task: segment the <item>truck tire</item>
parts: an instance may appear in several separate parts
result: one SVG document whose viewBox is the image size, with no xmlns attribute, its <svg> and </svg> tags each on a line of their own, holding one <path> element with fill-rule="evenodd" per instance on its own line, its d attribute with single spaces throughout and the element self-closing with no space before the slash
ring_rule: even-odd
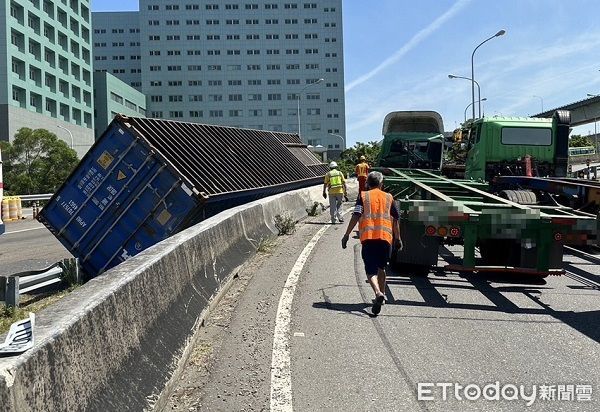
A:
<svg viewBox="0 0 600 412">
<path fill-rule="evenodd" d="M 537 205 L 537 198 L 534 192 L 525 190 L 502 190 L 499 194 L 500 197 L 508 200 L 514 203 L 517 203 L 523 205 Z"/>
</svg>

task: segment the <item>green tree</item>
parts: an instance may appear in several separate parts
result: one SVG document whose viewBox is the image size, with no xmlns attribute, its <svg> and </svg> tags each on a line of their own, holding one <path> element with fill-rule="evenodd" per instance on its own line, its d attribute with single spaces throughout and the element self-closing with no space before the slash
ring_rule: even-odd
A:
<svg viewBox="0 0 600 412">
<path fill-rule="evenodd" d="M 23 194 L 52 193 L 58 189 L 78 163 L 78 158 L 76 152 L 54 134 L 44 129 L 21 128 L 15 135 L 13 142 L 0 142 L 4 164 L 4 180 L 7 191 L 14 195 Z"/>
<path fill-rule="evenodd" d="M 589 136 L 576 135 L 572 135 L 569 140 L 569 147 L 576 147 L 593 146 L 593 142 L 591 140 Z"/>
<path fill-rule="evenodd" d="M 372 141 L 367 143 L 358 142 L 354 146 L 343 151 L 341 154 L 340 160 L 337 162 L 339 166 L 339 170 L 346 174 L 350 174 L 354 173 L 355 166 L 360 162 L 360 156 L 364 155 L 368 163 L 372 166 L 379 153 L 380 149 L 380 145 L 377 141 Z"/>
</svg>

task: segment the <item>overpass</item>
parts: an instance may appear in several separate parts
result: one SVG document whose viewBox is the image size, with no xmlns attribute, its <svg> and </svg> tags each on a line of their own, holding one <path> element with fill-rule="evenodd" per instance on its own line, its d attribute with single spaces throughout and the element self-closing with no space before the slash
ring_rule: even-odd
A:
<svg viewBox="0 0 600 412">
<path fill-rule="evenodd" d="M 569 110 L 571 113 L 571 126 L 578 126 L 590 123 L 600 118 L 600 96 L 594 96 L 572 103 L 567 104 L 556 108 L 533 115 L 532 117 L 549 118 L 553 115 L 556 110 Z"/>
</svg>

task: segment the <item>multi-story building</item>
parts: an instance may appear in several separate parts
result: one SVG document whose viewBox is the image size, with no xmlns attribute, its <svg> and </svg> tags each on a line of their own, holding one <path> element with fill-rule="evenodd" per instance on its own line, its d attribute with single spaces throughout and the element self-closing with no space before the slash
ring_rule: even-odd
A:
<svg viewBox="0 0 600 412">
<path fill-rule="evenodd" d="M 300 132 L 304 142 L 314 145 L 320 144 L 333 150 L 342 148 L 345 129 L 342 17 L 342 0 L 297 1 L 289 0 L 252 1 L 182 0 L 140 0 L 140 10 L 136 18 L 133 13 L 121 13 L 119 18 L 112 18 L 116 13 L 94 13 L 94 56 L 104 56 L 95 61 L 95 69 L 108 71 L 141 90 L 147 97 L 148 116 L 278 131 Z M 138 40 L 140 44 L 139 51 L 131 48 Z"/>
<path fill-rule="evenodd" d="M 146 117 L 146 100 L 144 95 L 140 92 L 109 73 L 105 72 L 94 72 L 93 76 L 94 86 L 94 113 L 95 135 L 97 140 L 106 129 L 107 126 L 117 114 L 123 114 L 129 116 Z"/>
<path fill-rule="evenodd" d="M 0 32 L 0 140 L 11 140 L 18 129 L 23 127 L 48 129 L 72 146 L 81 157 L 94 141 L 93 118 L 91 43 L 91 18 L 88 0 L 34 0 L 26 1 L 6 0 L 0 8 L 0 21 L 5 29 Z"/>
</svg>

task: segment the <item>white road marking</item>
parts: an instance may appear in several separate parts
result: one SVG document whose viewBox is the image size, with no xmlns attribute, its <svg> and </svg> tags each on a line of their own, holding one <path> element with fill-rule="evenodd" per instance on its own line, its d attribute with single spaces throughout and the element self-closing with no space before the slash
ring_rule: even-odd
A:
<svg viewBox="0 0 600 412">
<path fill-rule="evenodd" d="M 314 236 L 305 247 L 297 260 L 288 276 L 280 298 L 276 318 L 273 343 L 273 347 L 271 371 L 271 385 L 270 408 L 272 412 L 284 411 L 288 412 L 293 411 L 292 400 L 291 366 L 289 337 L 291 317 L 292 303 L 299 276 L 311 252 L 318 241 L 331 224 L 325 224 Z"/>
<path fill-rule="evenodd" d="M 279 301 L 273 340 L 273 348 L 271 370 L 271 379 L 270 410 L 273 412 L 293 412 L 292 395 L 291 368 L 290 345 L 289 341 L 292 305 L 295 290 L 298 283 L 300 274 L 310 254 L 319 240 L 325 232 L 332 224 L 325 224 L 313 237 L 305 247 L 298 258 L 289 274 L 285 284 Z M 344 215 L 355 208 L 351 208 L 341 213 Z"/>
<path fill-rule="evenodd" d="M 41 227 L 26 229 L 14 231 L 6 232 L 4 233 L 5 235 L 18 233 L 30 231 L 34 230 L 45 229 L 45 226 L 41 226 Z"/>
<path fill-rule="evenodd" d="M 305 334 L 302 332 L 294 332 L 294 337 L 305 337 Z"/>
</svg>

